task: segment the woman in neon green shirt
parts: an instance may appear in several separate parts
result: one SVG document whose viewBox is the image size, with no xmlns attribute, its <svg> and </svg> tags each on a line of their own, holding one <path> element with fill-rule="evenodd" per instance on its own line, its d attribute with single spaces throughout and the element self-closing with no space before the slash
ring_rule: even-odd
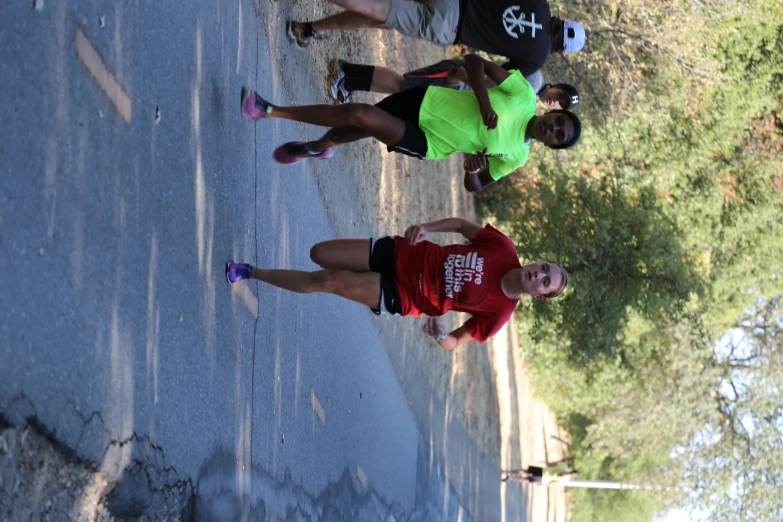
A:
<svg viewBox="0 0 783 522">
<path fill-rule="evenodd" d="M 472 93 L 440 87 L 411 89 L 389 96 L 376 105 L 352 103 L 337 106 L 327 105 L 284 107 L 273 105 L 251 90 L 243 87 L 241 109 L 244 117 L 251 121 L 267 118 L 281 118 L 332 128 L 318 140 L 309 142 L 289 142 L 276 149 L 273 156 L 280 163 L 293 163 L 303 159 L 327 159 L 332 157 L 336 146 L 372 136 L 386 144 L 388 150 L 427 160 L 441 159 L 457 152 L 477 155 L 464 179 L 466 190 L 477 191 L 526 164 L 531 140 L 538 140 L 554 150 L 574 146 L 581 136 L 581 123 L 575 115 L 567 111 L 552 111 L 542 116 L 535 116 L 536 98 L 532 88 L 519 71 L 508 71 L 475 55 L 467 55 L 466 68 L 472 84 L 476 86 Z M 487 90 L 483 80 L 485 74 L 498 86 Z"/>
</svg>

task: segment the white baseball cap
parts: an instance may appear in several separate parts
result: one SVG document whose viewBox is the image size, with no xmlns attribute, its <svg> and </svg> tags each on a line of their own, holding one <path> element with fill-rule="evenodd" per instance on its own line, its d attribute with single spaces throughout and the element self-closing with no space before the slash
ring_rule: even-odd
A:
<svg viewBox="0 0 783 522">
<path fill-rule="evenodd" d="M 585 39 L 585 31 L 583 26 L 578 22 L 568 21 L 570 22 L 564 22 L 563 45 L 564 52 L 578 52 L 584 47 Z"/>
</svg>

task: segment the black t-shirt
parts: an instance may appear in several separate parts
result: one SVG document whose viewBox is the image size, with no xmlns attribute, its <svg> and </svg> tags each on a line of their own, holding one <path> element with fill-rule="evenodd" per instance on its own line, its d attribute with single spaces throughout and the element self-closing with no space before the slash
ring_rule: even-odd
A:
<svg viewBox="0 0 783 522">
<path fill-rule="evenodd" d="M 461 21 L 456 42 L 490 53 L 509 57 L 511 64 L 524 75 L 529 75 L 542 68 L 550 54 L 551 46 L 550 25 L 551 15 L 547 0 L 463 0 L 460 15 Z"/>
</svg>

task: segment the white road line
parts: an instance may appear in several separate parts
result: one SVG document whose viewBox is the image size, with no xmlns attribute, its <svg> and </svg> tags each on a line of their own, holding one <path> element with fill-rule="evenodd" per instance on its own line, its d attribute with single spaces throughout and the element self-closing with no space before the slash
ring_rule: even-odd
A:
<svg viewBox="0 0 783 522">
<path fill-rule="evenodd" d="M 325 411 L 311 386 L 310 393 L 310 400 L 311 406 L 313 410 L 316 414 L 322 424 L 325 424 Z"/>
<path fill-rule="evenodd" d="M 92 77 L 101 89 L 113 104 L 118 113 L 125 123 L 130 125 L 131 121 L 131 100 L 127 94 L 108 69 L 88 38 L 84 34 L 77 24 L 74 44 L 77 56 L 86 68 Z"/>
<path fill-rule="evenodd" d="M 356 474 L 357 478 L 361 484 L 364 489 L 367 489 L 367 478 L 365 473 L 361 467 L 357 463 L 356 470 Z"/>
<path fill-rule="evenodd" d="M 239 75 L 240 69 L 242 49 L 243 35 L 243 21 L 242 0 L 238 0 L 238 42 L 237 51 L 236 70 L 236 74 Z"/>
<path fill-rule="evenodd" d="M 257 320 L 258 316 L 258 298 L 253 293 L 245 281 L 240 281 L 232 285 L 232 289 L 250 312 Z"/>
</svg>

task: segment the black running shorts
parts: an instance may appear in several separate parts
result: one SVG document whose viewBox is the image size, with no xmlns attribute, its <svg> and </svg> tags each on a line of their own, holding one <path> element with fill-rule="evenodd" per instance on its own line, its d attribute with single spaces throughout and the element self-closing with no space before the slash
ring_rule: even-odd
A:
<svg viewBox="0 0 783 522">
<path fill-rule="evenodd" d="M 421 159 L 425 159 L 428 146 L 426 135 L 418 126 L 420 108 L 427 89 L 423 87 L 410 89 L 388 96 L 375 105 L 405 122 L 405 130 L 402 139 L 393 146 L 387 145 L 387 151 L 396 152 Z"/>
<path fill-rule="evenodd" d="M 394 256 L 394 237 L 387 236 L 376 240 L 370 239 L 370 257 L 369 262 L 370 270 L 381 274 L 381 298 L 383 301 L 383 308 L 391 314 L 402 315 L 399 293 L 395 281 Z M 376 315 L 380 315 L 381 311 L 381 304 L 380 301 L 377 309 L 370 308 Z"/>
</svg>

